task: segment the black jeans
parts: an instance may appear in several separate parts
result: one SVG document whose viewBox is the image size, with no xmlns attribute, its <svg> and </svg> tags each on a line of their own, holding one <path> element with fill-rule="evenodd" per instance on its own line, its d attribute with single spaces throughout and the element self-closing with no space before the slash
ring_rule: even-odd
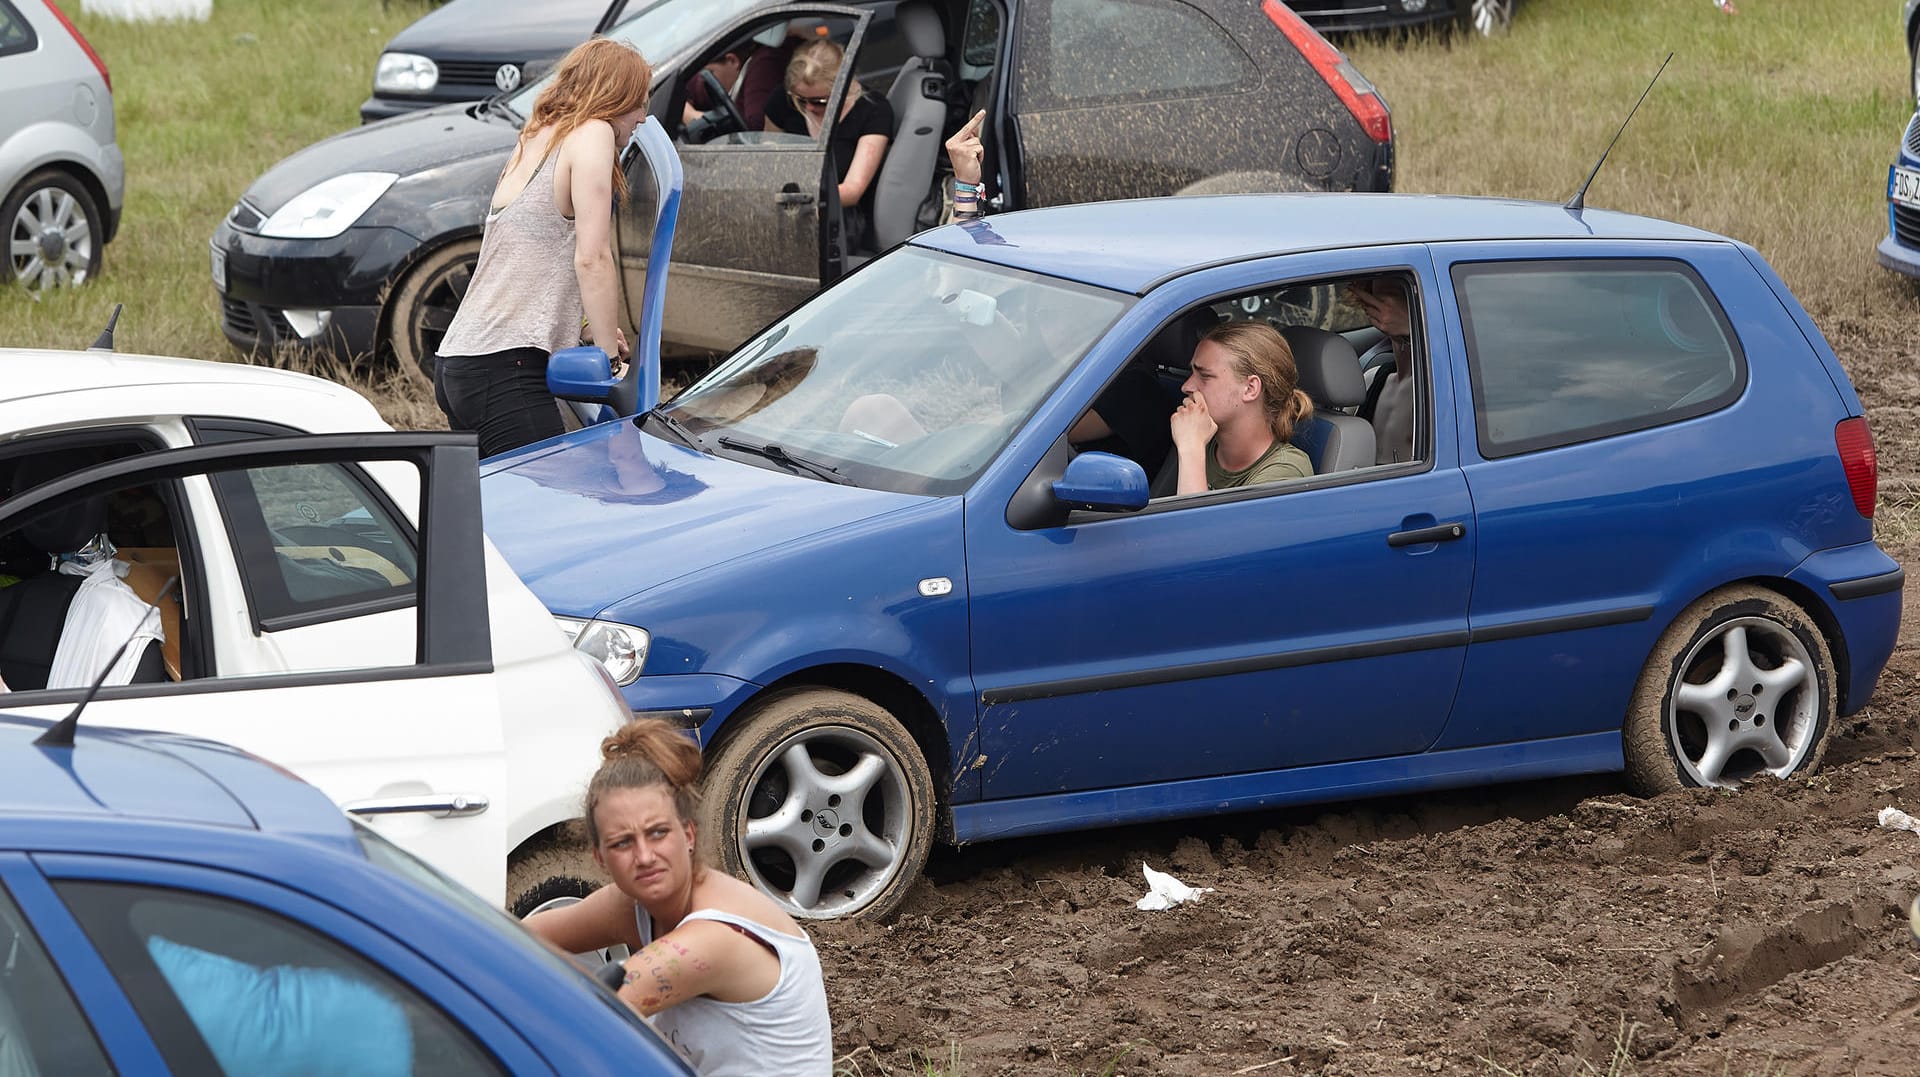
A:
<svg viewBox="0 0 1920 1077">
<path fill-rule="evenodd" d="M 435 368 L 435 398 L 454 430 L 478 432 L 480 456 L 489 457 L 560 434 L 564 428 L 553 397 L 546 388 L 547 352 L 533 348 L 521 348 L 480 356 L 437 357 Z"/>
</svg>

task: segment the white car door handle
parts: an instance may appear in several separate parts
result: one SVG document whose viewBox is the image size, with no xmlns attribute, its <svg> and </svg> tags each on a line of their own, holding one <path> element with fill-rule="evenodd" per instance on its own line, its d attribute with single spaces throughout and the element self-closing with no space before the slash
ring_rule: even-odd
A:
<svg viewBox="0 0 1920 1077">
<path fill-rule="evenodd" d="M 369 799 L 343 804 L 345 811 L 358 815 L 378 815 L 408 813 L 426 813 L 438 818 L 468 817 L 484 813 L 490 806 L 489 798 L 479 794 L 451 794 L 430 793 L 418 795 Z"/>
</svg>

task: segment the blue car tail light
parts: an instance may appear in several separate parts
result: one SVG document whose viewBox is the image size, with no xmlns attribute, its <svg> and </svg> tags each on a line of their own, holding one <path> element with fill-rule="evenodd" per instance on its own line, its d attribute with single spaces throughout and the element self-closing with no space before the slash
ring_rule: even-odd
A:
<svg viewBox="0 0 1920 1077">
<path fill-rule="evenodd" d="M 1877 494 L 1877 456 L 1873 437 L 1865 417 L 1853 417 L 1842 421 L 1835 426 L 1836 447 L 1841 459 L 1856 508 L 1862 516 L 1869 519 L 1873 518 Z"/>
</svg>

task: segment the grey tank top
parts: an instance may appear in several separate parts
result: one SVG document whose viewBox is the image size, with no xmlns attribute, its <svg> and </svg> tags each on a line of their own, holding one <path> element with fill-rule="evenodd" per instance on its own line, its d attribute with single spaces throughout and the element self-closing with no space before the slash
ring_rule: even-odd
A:
<svg viewBox="0 0 1920 1077">
<path fill-rule="evenodd" d="M 760 999 L 743 1003 L 724 1002 L 703 996 L 689 999 L 647 1018 L 651 1025 L 688 1060 L 700 1077 L 831 1077 L 833 1070 L 832 1032 L 820 960 L 808 936 L 790 936 L 740 916 L 712 909 L 690 911 L 686 920 L 705 919 L 733 926 L 773 949 L 781 967 L 775 987 Z M 650 917 L 636 904 L 636 918 L 643 947 L 653 941 Z"/>
<path fill-rule="evenodd" d="M 557 147 L 540 164 L 524 189 L 506 206 L 489 212 L 477 267 L 438 351 L 442 357 L 477 356 L 531 346 L 549 353 L 579 344 L 583 305 L 574 266 L 575 224 L 560 213 L 552 190 Z"/>
</svg>

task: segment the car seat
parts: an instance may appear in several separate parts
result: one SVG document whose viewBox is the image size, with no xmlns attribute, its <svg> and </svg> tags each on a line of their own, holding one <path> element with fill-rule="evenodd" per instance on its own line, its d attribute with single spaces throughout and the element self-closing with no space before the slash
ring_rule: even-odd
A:
<svg viewBox="0 0 1920 1077">
<path fill-rule="evenodd" d="M 877 177 L 872 208 L 872 239 L 876 250 L 886 250 L 915 233 L 918 212 L 931 189 L 935 165 L 942 149 L 947 112 L 948 75 L 944 29 L 934 8 L 923 0 L 910 0 L 899 5 L 894 19 L 912 54 L 903 64 L 887 96 L 896 121 L 895 133 Z"/>
<path fill-rule="evenodd" d="M 1318 475 L 1369 466 L 1375 463 L 1375 434 L 1370 422 L 1334 409 L 1354 407 L 1366 396 L 1359 358 L 1352 344 L 1339 334 L 1312 327 L 1294 325 L 1280 328 L 1292 350 L 1298 373 L 1298 385 L 1313 401 L 1317 410 L 1313 417 L 1297 426 L 1291 440 L 1308 454 Z"/>
<path fill-rule="evenodd" d="M 160 649 L 162 664 L 169 678 L 176 681 L 181 679 L 181 636 L 182 608 L 178 589 L 162 596 L 168 582 L 179 579 L 179 553 L 175 547 L 120 547 L 114 555 L 129 564 L 124 580 L 141 599 L 160 609 L 163 637 Z"/>
<path fill-rule="evenodd" d="M 46 689 L 70 608 L 84 579 L 49 570 L 0 590 L 0 676 L 13 691 Z M 106 498 L 93 496 L 31 520 L 19 530 L 30 545 L 50 557 L 75 551 L 107 529 L 108 513 Z M 12 490 L 19 493 L 73 471 L 80 463 L 51 454 L 22 458 L 14 472 Z M 138 682 L 164 679 L 160 648 L 149 645 L 132 680 Z"/>
</svg>

